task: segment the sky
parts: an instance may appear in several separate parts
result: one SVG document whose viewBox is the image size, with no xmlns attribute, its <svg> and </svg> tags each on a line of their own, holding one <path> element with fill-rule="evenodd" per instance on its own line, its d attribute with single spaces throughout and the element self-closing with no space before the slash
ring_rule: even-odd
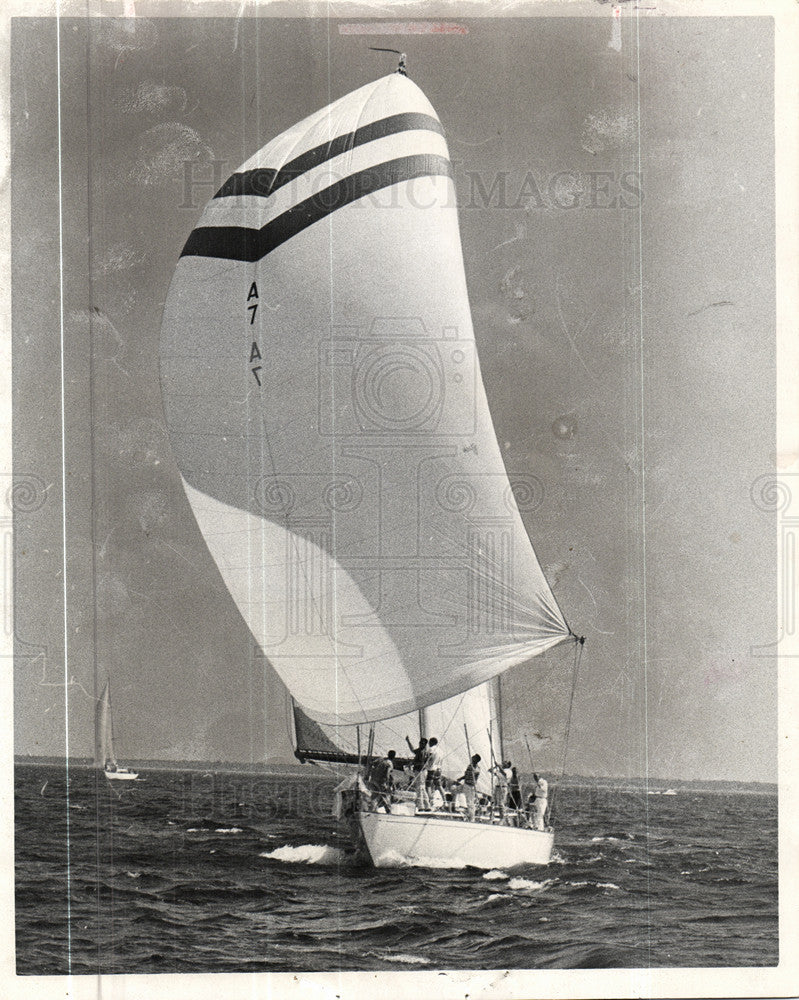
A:
<svg viewBox="0 0 799 1000">
<path fill-rule="evenodd" d="M 410 75 L 431 101 L 444 127 L 455 172 L 467 282 L 487 397 L 506 465 L 543 483 L 543 500 L 525 521 L 539 560 L 570 625 L 588 638 L 575 693 L 566 769 L 578 774 L 775 781 L 777 764 L 776 661 L 755 651 L 776 638 L 776 523 L 756 501 L 759 480 L 775 466 L 773 23 L 768 19 L 668 19 L 614 22 L 608 17 L 468 20 L 465 34 L 392 37 L 349 34 L 327 20 L 210 20 L 62 21 L 60 88 L 63 268 L 59 267 L 58 85 L 54 23 L 29 19 L 13 26 L 11 67 L 14 471 L 27 484 L 15 511 L 15 752 L 86 757 L 92 753 L 94 696 L 110 674 L 119 749 L 128 758 L 254 761 L 289 757 L 286 692 L 254 645 L 194 523 L 167 440 L 160 398 L 157 349 L 164 298 L 181 248 L 214 188 L 269 139 L 324 104 L 393 69 L 393 57 L 368 50 L 374 44 L 406 50 Z M 561 767 L 570 662 L 562 650 L 504 677 L 505 732 L 552 734 L 536 751 L 540 768 Z M 64 461 L 62 465 L 60 284 L 63 279 Z"/>
</svg>

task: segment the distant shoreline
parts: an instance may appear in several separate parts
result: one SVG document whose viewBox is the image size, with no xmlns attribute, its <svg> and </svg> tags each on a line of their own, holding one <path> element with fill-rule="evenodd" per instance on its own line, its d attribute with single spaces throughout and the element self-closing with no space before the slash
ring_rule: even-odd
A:
<svg viewBox="0 0 799 1000">
<path fill-rule="evenodd" d="M 634 792 L 649 791 L 661 794 L 671 788 L 678 794 L 688 792 L 746 792 L 754 794 L 778 794 L 778 784 L 771 782 L 756 782 L 704 779 L 677 779 L 614 777 L 567 775 L 561 779 L 551 775 L 550 780 L 564 787 L 593 787 L 601 790 Z M 174 771 L 262 776 L 285 776 L 315 778 L 329 778 L 335 774 L 335 768 L 296 763 L 283 759 L 256 763 L 234 762 L 222 762 L 152 760 L 126 759 L 126 765 L 144 771 Z M 14 766 L 33 766 L 64 767 L 64 757 L 15 755 Z M 92 759 L 83 757 L 68 758 L 70 768 L 90 769 L 94 767 Z M 523 773 L 519 776 L 524 781 L 531 776 Z"/>
</svg>

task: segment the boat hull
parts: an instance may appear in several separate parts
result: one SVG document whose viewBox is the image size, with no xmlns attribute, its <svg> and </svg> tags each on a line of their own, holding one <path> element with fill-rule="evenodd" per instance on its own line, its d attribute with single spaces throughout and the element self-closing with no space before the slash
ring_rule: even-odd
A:
<svg viewBox="0 0 799 1000">
<path fill-rule="evenodd" d="M 410 863 L 423 866 L 454 862 L 485 869 L 506 868 L 528 864 L 546 864 L 551 860 L 554 838 L 552 831 L 539 831 L 445 817 L 397 815 L 372 812 L 358 813 L 359 840 L 374 867 L 389 867 L 400 863 Z"/>
<path fill-rule="evenodd" d="M 126 770 L 109 771 L 105 769 L 104 773 L 107 779 L 112 780 L 133 780 L 138 779 L 138 773 Z"/>
</svg>

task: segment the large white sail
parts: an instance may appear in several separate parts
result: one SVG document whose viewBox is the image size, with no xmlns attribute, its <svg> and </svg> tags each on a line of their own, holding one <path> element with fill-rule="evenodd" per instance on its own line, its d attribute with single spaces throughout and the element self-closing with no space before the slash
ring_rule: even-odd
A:
<svg viewBox="0 0 799 1000">
<path fill-rule="evenodd" d="M 476 355 L 459 235 L 451 165 L 440 122 L 420 89 L 396 73 L 351 93 L 276 138 L 242 166 L 211 200 L 183 250 L 165 307 L 161 352 L 163 402 L 172 445 L 195 517 L 230 592 L 257 641 L 305 713 L 318 722 L 339 726 L 394 718 L 453 699 L 560 642 L 570 634 L 529 543 L 495 438 Z M 477 742 L 492 712 L 489 696 L 467 697 Z"/>
</svg>

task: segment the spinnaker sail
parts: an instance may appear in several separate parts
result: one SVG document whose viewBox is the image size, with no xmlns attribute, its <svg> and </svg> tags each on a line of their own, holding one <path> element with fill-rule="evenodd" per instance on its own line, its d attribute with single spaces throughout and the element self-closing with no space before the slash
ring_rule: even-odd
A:
<svg viewBox="0 0 799 1000">
<path fill-rule="evenodd" d="M 165 306 L 161 350 L 162 393 L 172 448 L 197 522 L 242 617 L 302 711 L 335 746 L 354 745 L 357 725 L 378 724 L 401 755 L 405 735 L 419 737 L 421 711 L 427 735 L 437 735 L 464 766 L 465 723 L 471 748 L 489 762 L 488 734 L 496 717 L 493 678 L 572 636 L 529 543 L 518 504 L 534 483 L 508 479 L 489 413 L 475 346 L 459 233 L 452 167 L 441 124 L 423 92 L 405 76 L 395 73 L 350 93 L 275 138 L 239 169 L 212 198 L 183 249 Z"/>
</svg>

